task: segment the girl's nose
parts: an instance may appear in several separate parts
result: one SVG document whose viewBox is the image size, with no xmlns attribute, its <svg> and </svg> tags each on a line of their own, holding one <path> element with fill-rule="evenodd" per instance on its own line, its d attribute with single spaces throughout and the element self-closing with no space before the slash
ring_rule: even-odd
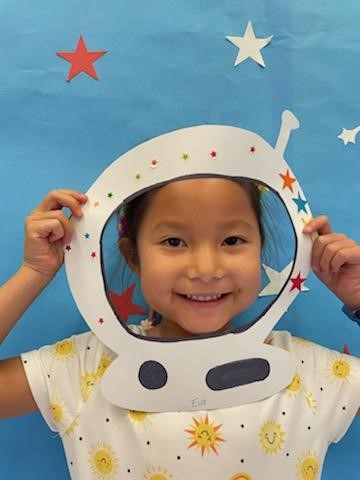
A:
<svg viewBox="0 0 360 480">
<path fill-rule="evenodd" d="M 194 251 L 191 257 L 188 272 L 188 277 L 193 280 L 194 279 L 198 279 L 204 282 L 208 283 L 215 279 L 221 279 L 224 275 L 224 269 L 221 260 L 221 256 L 216 249 L 202 247 L 196 251 Z"/>
</svg>

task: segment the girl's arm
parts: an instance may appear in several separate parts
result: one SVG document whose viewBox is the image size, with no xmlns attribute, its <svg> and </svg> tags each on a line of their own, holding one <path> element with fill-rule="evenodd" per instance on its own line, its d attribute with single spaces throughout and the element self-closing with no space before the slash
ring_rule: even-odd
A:
<svg viewBox="0 0 360 480">
<path fill-rule="evenodd" d="M 316 232 L 320 235 L 315 240 L 313 245 L 311 262 L 312 268 L 318 277 L 351 311 L 360 308 L 360 245 L 353 240 L 342 234 L 334 233 L 326 216 L 318 216 L 308 223 L 304 229 L 304 233 L 309 234 Z M 357 415 L 360 416 L 360 406 Z"/>
<path fill-rule="evenodd" d="M 47 195 L 36 209 L 30 214 L 25 223 L 26 231 L 24 254 L 24 260 L 18 271 L 4 284 L 0 288 L 0 342 L 2 342 L 21 316 L 56 274 L 63 262 L 64 255 L 63 246 L 70 241 L 73 230 L 72 224 L 67 216 L 60 210 L 64 207 L 69 208 L 74 216 L 81 217 L 82 213 L 81 206 L 87 201 L 87 197 L 81 193 L 70 190 L 55 190 Z M 0 362 L 0 418 L 31 412 L 37 408 L 29 388 L 20 358 L 7 359 Z"/>
</svg>

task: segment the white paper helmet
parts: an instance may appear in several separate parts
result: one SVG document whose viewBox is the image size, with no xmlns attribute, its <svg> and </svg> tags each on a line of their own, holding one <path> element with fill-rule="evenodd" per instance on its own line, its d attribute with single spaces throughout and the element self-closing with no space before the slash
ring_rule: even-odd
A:
<svg viewBox="0 0 360 480">
<path fill-rule="evenodd" d="M 294 358 L 287 352 L 263 342 L 300 291 L 310 267 L 311 240 L 301 232 L 312 216 L 302 189 L 283 157 L 291 131 L 299 126 L 298 120 L 290 111 L 283 111 L 281 126 L 275 149 L 256 133 L 233 126 L 203 125 L 180 129 L 157 137 L 137 146 L 121 156 L 104 171 L 87 192 L 88 198 L 81 220 L 74 219 L 75 231 L 70 245 L 66 246 L 65 264 L 70 288 L 80 311 L 90 328 L 101 341 L 118 355 L 103 375 L 101 388 L 106 398 L 120 407 L 143 411 L 180 411 L 221 408 L 257 401 L 278 392 L 290 383 L 295 371 Z M 276 298 L 262 316 L 247 329 L 222 335 L 178 340 L 138 337 L 120 323 L 108 299 L 103 274 L 101 240 L 104 228 L 109 218 L 123 203 L 147 190 L 174 180 L 206 176 L 216 176 L 234 178 L 246 178 L 267 186 L 278 195 L 288 213 L 295 234 L 295 252 L 288 278 Z M 291 180 L 291 189 L 285 179 Z"/>
</svg>

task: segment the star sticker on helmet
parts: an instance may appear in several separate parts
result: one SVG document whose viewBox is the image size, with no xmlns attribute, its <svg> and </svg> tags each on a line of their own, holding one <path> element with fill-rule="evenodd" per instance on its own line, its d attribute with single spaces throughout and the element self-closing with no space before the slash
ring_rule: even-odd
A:
<svg viewBox="0 0 360 480">
<path fill-rule="evenodd" d="M 279 175 L 283 180 L 283 184 L 282 189 L 288 188 L 291 192 L 293 192 L 293 188 L 292 184 L 297 181 L 296 180 L 296 179 L 290 175 L 289 170 L 288 168 L 285 174 L 283 174 L 279 173 Z"/>
<path fill-rule="evenodd" d="M 297 206 L 298 210 L 297 210 L 299 214 L 302 210 L 303 211 L 306 213 L 308 213 L 306 209 L 306 204 L 308 203 L 305 199 L 301 198 L 300 191 L 298 194 L 298 198 L 293 198 L 293 200 Z"/>
<path fill-rule="evenodd" d="M 292 287 L 291 287 L 290 291 L 292 291 L 296 289 L 300 291 L 301 291 L 301 287 L 303 283 L 306 279 L 301 277 L 301 272 L 299 272 L 297 276 L 290 279 L 292 283 Z"/>
</svg>

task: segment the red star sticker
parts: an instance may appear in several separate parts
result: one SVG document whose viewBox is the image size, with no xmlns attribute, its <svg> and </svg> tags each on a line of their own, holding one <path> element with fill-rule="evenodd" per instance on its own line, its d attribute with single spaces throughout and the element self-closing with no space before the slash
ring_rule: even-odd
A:
<svg viewBox="0 0 360 480">
<path fill-rule="evenodd" d="M 146 311 L 142 306 L 137 305 L 132 302 L 132 298 L 135 287 L 135 282 L 124 292 L 120 295 L 114 292 L 109 291 L 109 299 L 114 309 L 119 316 L 120 320 L 127 323 L 128 318 L 130 315 L 141 314 L 145 313 Z"/>
<path fill-rule="evenodd" d="M 96 253 L 94 250 L 92 253 L 91 251 L 91 256 L 93 259 L 96 258 Z"/>
<path fill-rule="evenodd" d="M 301 277 L 301 272 L 299 272 L 297 276 L 293 278 L 290 279 L 293 284 L 290 290 L 291 291 L 297 289 L 300 291 L 301 291 L 301 289 L 302 283 L 307 279 Z"/>
<path fill-rule="evenodd" d="M 104 323 L 104 319 L 103 318 L 99 318 L 98 323 L 102 325 Z"/>
<path fill-rule="evenodd" d="M 152 168 L 156 168 L 158 165 L 158 161 L 157 159 L 153 159 L 151 162 L 151 166 Z"/>
<path fill-rule="evenodd" d="M 211 157 L 214 158 L 217 156 L 217 152 L 214 150 L 213 149 L 210 153 Z"/>
<path fill-rule="evenodd" d="M 56 52 L 57 55 L 72 64 L 70 70 L 68 74 L 67 81 L 69 81 L 81 72 L 85 73 L 97 80 L 98 78 L 96 71 L 93 64 L 96 60 L 106 53 L 106 51 L 88 51 L 82 36 L 80 36 L 75 52 Z"/>
<path fill-rule="evenodd" d="M 253 153 L 254 153 L 256 149 L 255 146 L 251 146 L 250 148 L 250 152 Z"/>
<path fill-rule="evenodd" d="M 281 174 L 280 172 L 279 176 L 283 179 L 283 184 L 282 189 L 289 188 L 292 193 L 293 191 L 292 185 L 296 180 L 296 179 L 290 176 L 289 170 L 288 168 L 285 174 Z"/>
</svg>

